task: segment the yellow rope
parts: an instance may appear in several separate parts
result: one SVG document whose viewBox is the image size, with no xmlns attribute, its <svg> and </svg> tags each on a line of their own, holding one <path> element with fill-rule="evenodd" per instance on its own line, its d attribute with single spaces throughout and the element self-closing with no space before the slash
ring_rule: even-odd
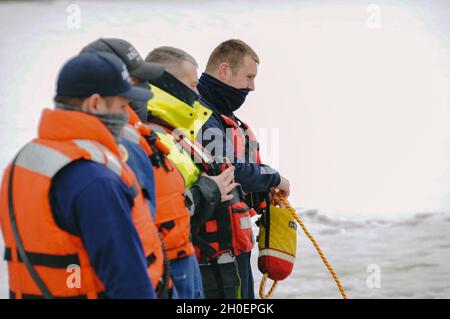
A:
<svg viewBox="0 0 450 319">
<path fill-rule="evenodd" d="M 265 287 L 266 281 L 268 277 L 268 273 L 265 273 L 261 281 L 259 292 L 260 298 L 262 299 L 271 298 L 274 293 L 277 287 L 278 283 L 278 281 L 274 281 L 272 285 L 272 286 L 267 294 L 265 294 Z"/>
<path fill-rule="evenodd" d="M 291 213 L 294 218 L 301 227 L 306 235 L 310 240 L 316 249 L 321 258 L 325 265 L 328 269 L 337 285 L 340 292 L 343 298 L 348 299 L 342 285 L 339 280 L 337 275 L 331 266 L 328 262 L 321 249 L 313 237 L 306 228 L 305 226 L 289 203 L 286 198 L 279 194 L 280 199 L 283 204 Z M 266 296 L 264 293 L 264 290 L 266 281 L 268 274 L 266 273 L 263 277 L 260 287 L 260 297 L 264 299 L 272 296 L 275 291 L 278 282 L 276 280 Z"/>
</svg>

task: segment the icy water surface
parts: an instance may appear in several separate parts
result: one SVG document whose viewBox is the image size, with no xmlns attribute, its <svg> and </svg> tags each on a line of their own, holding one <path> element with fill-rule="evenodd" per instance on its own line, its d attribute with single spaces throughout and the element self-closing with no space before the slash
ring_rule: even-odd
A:
<svg viewBox="0 0 450 319">
<path fill-rule="evenodd" d="M 349 298 L 450 298 L 450 214 L 420 214 L 395 221 L 379 220 L 353 221 L 332 219 L 314 212 L 302 214 L 305 225 L 316 239 L 343 284 Z M 275 298 L 341 298 L 332 279 L 312 245 L 299 228 L 298 248 L 296 262 L 292 275 L 279 284 Z M 380 269 L 380 288 L 369 288 L 366 281 L 373 273 L 367 271 L 370 264 Z M 0 298 L 7 298 L 7 280 L 6 263 L 0 261 Z M 261 274 L 257 269 L 257 249 L 253 253 L 252 263 L 255 277 L 255 292 L 258 291 Z M 4 247 L 0 245 L 0 252 Z M 369 284 L 374 282 L 369 279 Z"/>
<path fill-rule="evenodd" d="M 305 216 L 304 222 L 317 241 L 342 282 L 349 298 L 450 298 L 450 214 L 421 214 L 395 221 L 380 220 L 350 221 L 336 220 L 314 213 Z M 339 292 L 327 270 L 307 237 L 303 233 L 299 237 L 296 263 L 292 275 L 278 285 L 276 298 L 339 298 Z M 373 282 L 369 277 L 378 266 L 380 271 L 380 288 L 369 288 Z M 257 292 L 261 274 L 257 271 L 255 275 L 257 284 L 255 288 Z"/>
</svg>

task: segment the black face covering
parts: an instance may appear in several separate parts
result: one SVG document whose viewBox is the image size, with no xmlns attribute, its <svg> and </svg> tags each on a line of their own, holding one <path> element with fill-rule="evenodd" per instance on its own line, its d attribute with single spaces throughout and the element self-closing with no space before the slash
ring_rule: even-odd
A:
<svg viewBox="0 0 450 319">
<path fill-rule="evenodd" d="M 198 82 L 197 88 L 201 96 L 207 101 L 213 104 L 217 108 L 225 115 L 231 115 L 235 111 L 241 107 L 245 100 L 250 90 L 246 88 L 244 89 L 237 89 L 217 79 L 206 73 L 203 73 Z"/>
<path fill-rule="evenodd" d="M 147 108 L 148 101 L 138 101 L 132 100 L 134 101 L 130 101 L 130 106 L 135 112 L 138 116 L 141 122 L 145 123 L 147 120 L 148 109 Z M 135 87 L 146 88 L 144 89 L 150 90 L 150 89 L 147 82 L 142 82 L 134 84 Z"/>
<path fill-rule="evenodd" d="M 196 102 L 199 98 L 198 94 L 184 84 L 168 72 L 164 71 L 164 73 L 159 77 L 155 79 L 148 81 L 152 84 L 163 90 L 182 101 L 187 104 L 191 106 Z"/>
</svg>

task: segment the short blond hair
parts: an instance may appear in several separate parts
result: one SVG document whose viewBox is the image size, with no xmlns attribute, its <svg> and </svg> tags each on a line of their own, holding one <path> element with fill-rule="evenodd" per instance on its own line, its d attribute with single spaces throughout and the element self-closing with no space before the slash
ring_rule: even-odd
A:
<svg viewBox="0 0 450 319">
<path fill-rule="evenodd" d="M 207 64 L 206 68 L 206 72 L 212 73 L 218 68 L 220 64 L 225 62 L 229 64 L 233 72 L 239 67 L 243 60 L 246 55 L 250 56 L 255 62 L 259 64 L 260 62 L 259 58 L 255 51 L 247 44 L 243 41 L 238 39 L 230 39 L 220 44 L 214 49 L 209 58 Z"/>
</svg>

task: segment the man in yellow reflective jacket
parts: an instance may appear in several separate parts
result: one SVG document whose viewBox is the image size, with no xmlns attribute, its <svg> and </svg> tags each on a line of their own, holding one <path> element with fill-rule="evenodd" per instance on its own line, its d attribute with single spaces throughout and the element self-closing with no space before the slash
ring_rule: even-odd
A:
<svg viewBox="0 0 450 319">
<path fill-rule="evenodd" d="M 179 49 L 171 47 L 161 47 L 155 49 L 147 55 L 146 62 L 155 62 L 163 64 L 167 70 L 160 77 L 149 81 L 154 96 L 148 103 L 149 116 L 148 121 L 153 129 L 159 132 L 160 139 L 168 145 L 176 155 L 180 144 L 191 144 L 192 151 L 183 149 L 180 153 L 184 153 L 190 161 L 190 165 L 177 165 L 189 185 L 196 181 L 200 175 L 198 158 L 202 162 L 202 156 L 211 158 L 208 152 L 204 152 L 203 147 L 195 142 L 197 136 L 205 123 L 213 113 L 198 102 L 199 97 L 197 89 L 197 64 L 194 58 L 187 53 Z M 239 297 L 239 291 L 240 281 L 235 260 L 231 253 L 231 236 L 228 243 L 229 249 L 219 250 L 219 258 L 214 259 L 216 263 L 220 263 L 221 280 L 217 280 L 212 274 L 211 268 L 201 261 L 201 268 L 206 298 L 234 298 Z M 197 235 L 196 230 L 210 218 L 199 218 L 197 214 L 204 215 L 202 204 L 196 206 L 196 214 L 192 217 L 194 244 Z M 237 185 L 233 181 L 222 193 L 223 204 L 233 198 L 227 194 Z M 178 144 L 171 131 L 176 131 L 185 137 L 184 142 Z M 201 248 L 196 245 L 197 256 L 199 259 Z M 199 204 L 199 200 L 195 200 L 196 196 L 194 192 L 194 201 Z M 189 153 L 195 153 L 192 160 Z M 215 180 L 219 176 L 209 176 Z M 227 227 L 223 232 L 231 232 Z M 233 166 L 225 171 L 234 170 Z M 158 130 L 158 126 L 163 129 Z"/>
</svg>

